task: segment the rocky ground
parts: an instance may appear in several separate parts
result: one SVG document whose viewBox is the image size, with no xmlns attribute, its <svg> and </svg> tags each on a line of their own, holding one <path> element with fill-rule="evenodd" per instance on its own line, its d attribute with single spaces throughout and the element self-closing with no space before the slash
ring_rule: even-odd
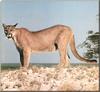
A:
<svg viewBox="0 0 100 92">
<path fill-rule="evenodd" d="M 87 66 L 77 65 L 75 66 L 66 67 L 64 68 L 58 67 L 52 66 L 54 67 L 43 67 L 33 66 L 27 70 L 21 69 L 12 70 L 6 71 L 1 71 L 0 77 L 0 90 L 3 91 L 99 91 L 99 69 L 98 65 L 89 65 Z"/>
</svg>

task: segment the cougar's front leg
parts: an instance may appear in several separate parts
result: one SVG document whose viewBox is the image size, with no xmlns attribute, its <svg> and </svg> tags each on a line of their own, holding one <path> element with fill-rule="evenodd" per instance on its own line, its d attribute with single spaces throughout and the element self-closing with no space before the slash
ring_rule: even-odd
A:
<svg viewBox="0 0 100 92">
<path fill-rule="evenodd" d="M 19 51 L 20 58 L 21 66 L 27 68 L 29 65 L 30 53 L 28 50 L 24 50 L 18 47 L 17 46 L 18 53 Z"/>
<path fill-rule="evenodd" d="M 29 65 L 30 55 L 31 54 L 29 50 L 23 50 L 23 66 L 26 68 L 28 68 Z"/>
<path fill-rule="evenodd" d="M 24 66 L 23 59 L 24 61 L 23 54 L 23 49 L 22 49 L 18 47 L 17 48 L 18 52 L 19 52 L 21 65 L 23 67 Z"/>
</svg>

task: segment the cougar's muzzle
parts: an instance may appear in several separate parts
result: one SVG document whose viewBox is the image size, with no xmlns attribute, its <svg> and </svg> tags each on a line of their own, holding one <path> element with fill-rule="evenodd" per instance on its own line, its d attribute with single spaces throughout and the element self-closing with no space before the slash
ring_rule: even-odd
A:
<svg viewBox="0 0 100 92">
<path fill-rule="evenodd" d="M 12 38 L 12 34 L 7 32 L 5 32 L 5 34 L 8 39 Z"/>
<path fill-rule="evenodd" d="M 12 34 L 8 34 L 7 37 L 8 39 L 12 38 Z"/>
</svg>

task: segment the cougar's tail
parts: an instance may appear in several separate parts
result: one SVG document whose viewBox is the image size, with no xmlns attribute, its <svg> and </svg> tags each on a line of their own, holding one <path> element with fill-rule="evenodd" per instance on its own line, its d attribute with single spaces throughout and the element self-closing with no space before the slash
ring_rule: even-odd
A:
<svg viewBox="0 0 100 92">
<path fill-rule="evenodd" d="M 72 33 L 70 40 L 69 45 L 70 43 L 71 50 L 75 57 L 80 60 L 83 61 L 91 63 L 96 63 L 98 61 L 94 60 L 89 60 L 84 58 L 79 55 L 77 51 L 75 46 L 75 42 L 74 35 Z"/>
</svg>

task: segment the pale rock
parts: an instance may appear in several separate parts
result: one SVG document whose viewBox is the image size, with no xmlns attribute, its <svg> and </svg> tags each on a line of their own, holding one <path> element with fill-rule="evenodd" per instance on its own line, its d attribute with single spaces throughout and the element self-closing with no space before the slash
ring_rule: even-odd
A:
<svg viewBox="0 0 100 92">
<path fill-rule="evenodd" d="M 35 66 L 31 69 L 26 70 L 22 69 L 16 70 L 5 72 L 3 73 L 2 71 L 0 78 L 1 78 L 0 83 L 0 87 L 2 91 L 34 91 L 66 91 L 70 90 L 73 91 L 87 91 L 85 90 L 92 91 L 98 91 L 99 89 L 99 71 L 98 67 L 92 67 L 82 66 L 63 68 L 58 68 L 40 67 L 40 68 Z"/>
</svg>

